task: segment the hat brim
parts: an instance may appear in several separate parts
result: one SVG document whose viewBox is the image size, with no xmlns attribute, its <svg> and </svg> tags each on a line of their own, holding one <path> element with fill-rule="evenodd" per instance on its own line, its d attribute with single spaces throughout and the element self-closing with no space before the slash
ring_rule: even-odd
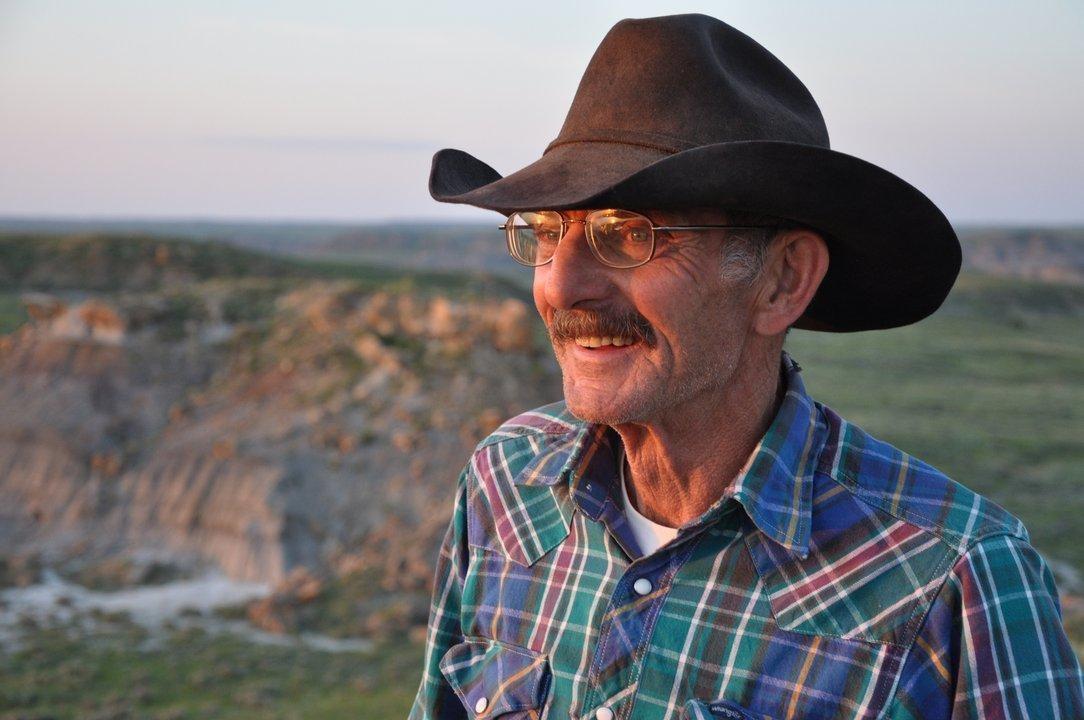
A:
<svg viewBox="0 0 1084 720">
<path fill-rule="evenodd" d="M 580 142 L 556 146 L 538 160 L 505 178 L 472 155 L 456 150 L 443 150 L 434 155 L 429 188 L 434 200 L 465 204 L 505 213 L 528 208 L 585 208 L 674 209 L 692 207 L 732 208 L 791 219 L 821 231 L 830 251 L 829 269 L 809 307 L 794 326 L 805 329 L 838 332 L 892 328 L 913 323 L 933 313 L 944 302 L 959 272 L 962 252 L 955 232 L 943 213 L 923 193 L 890 172 L 858 158 L 822 147 L 788 142 L 746 141 L 705 145 L 674 154 L 643 147 L 611 143 Z"/>
</svg>

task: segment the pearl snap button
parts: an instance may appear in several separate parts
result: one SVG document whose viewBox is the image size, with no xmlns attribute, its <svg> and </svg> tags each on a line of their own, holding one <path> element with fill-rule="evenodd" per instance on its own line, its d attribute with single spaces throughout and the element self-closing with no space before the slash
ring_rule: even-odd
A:
<svg viewBox="0 0 1084 720">
<path fill-rule="evenodd" d="M 640 595 L 646 595 L 651 592 L 653 587 L 651 582 L 646 578 L 639 578 L 634 583 L 633 587 L 634 591 Z"/>
<path fill-rule="evenodd" d="M 612 710 L 608 707 L 601 707 L 596 710 L 594 714 L 595 720 L 613 720 L 614 714 Z"/>
<path fill-rule="evenodd" d="M 480 714 L 484 712 L 488 706 L 488 702 L 487 698 L 483 696 L 477 699 L 474 705 L 475 712 Z"/>
</svg>

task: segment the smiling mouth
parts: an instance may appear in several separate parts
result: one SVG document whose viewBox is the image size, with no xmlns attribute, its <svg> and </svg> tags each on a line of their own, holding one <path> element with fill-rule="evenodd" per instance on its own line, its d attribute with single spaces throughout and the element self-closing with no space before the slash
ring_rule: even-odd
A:
<svg viewBox="0 0 1084 720">
<path fill-rule="evenodd" d="M 593 336 L 587 337 L 574 338 L 574 342 L 581 347 L 595 349 L 605 347 L 623 347 L 637 343 L 638 339 L 621 337 L 598 337 Z"/>
</svg>

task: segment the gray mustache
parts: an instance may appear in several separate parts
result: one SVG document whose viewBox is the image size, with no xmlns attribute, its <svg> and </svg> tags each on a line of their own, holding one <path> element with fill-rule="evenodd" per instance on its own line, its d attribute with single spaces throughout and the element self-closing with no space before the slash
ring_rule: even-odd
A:
<svg viewBox="0 0 1084 720">
<path fill-rule="evenodd" d="M 571 310 L 554 310 L 551 323 L 548 329 L 551 341 L 567 341 L 585 337 L 616 337 L 631 338 L 641 341 L 651 347 L 655 344 L 654 334 L 650 324 L 642 315 L 634 312 L 618 314 L 606 314 L 595 311 Z"/>
</svg>

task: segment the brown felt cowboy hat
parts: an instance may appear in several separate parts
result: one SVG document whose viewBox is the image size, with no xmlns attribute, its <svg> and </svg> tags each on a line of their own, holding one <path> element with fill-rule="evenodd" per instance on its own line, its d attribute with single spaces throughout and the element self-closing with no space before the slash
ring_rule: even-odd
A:
<svg viewBox="0 0 1084 720">
<path fill-rule="evenodd" d="M 715 18 L 693 14 L 620 21 L 609 31 L 589 63 L 560 133 L 538 160 L 505 177 L 466 152 L 446 148 L 435 154 L 428 187 L 437 201 L 467 204 L 504 213 L 528 209 L 581 209 L 585 208 L 668 209 L 710 206 L 764 214 L 796 221 L 822 232 L 830 248 L 829 270 L 809 307 L 795 325 L 800 328 L 840 332 L 896 327 L 918 321 L 938 309 L 955 281 L 962 260 L 959 242 L 944 214 L 920 191 L 891 173 L 861 159 L 831 150 L 823 116 L 806 87 L 782 62 L 749 37 Z"/>
</svg>

